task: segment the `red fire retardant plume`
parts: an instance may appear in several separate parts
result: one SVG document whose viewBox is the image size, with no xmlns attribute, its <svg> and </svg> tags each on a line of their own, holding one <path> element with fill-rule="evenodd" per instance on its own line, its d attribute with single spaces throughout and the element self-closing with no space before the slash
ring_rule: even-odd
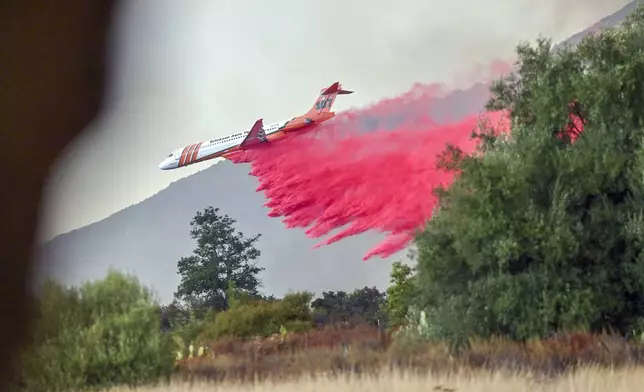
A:
<svg viewBox="0 0 644 392">
<path fill-rule="evenodd" d="M 441 88 L 416 86 L 412 91 L 397 99 L 383 101 L 366 109 L 341 113 L 307 134 L 294 134 L 270 145 L 243 153 L 233 159 L 237 162 L 252 162 L 251 174 L 259 179 L 258 191 L 264 191 L 270 211 L 268 216 L 281 217 L 288 228 L 306 228 L 306 235 L 312 238 L 320 238 L 338 229 L 340 230 L 314 247 L 326 245 L 372 229 L 387 234 L 386 239 L 366 254 L 364 261 L 374 256 L 386 257 L 404 248 L 412 240 L 415 230 L 421 229 L 430 218 L 437 202 L 433 191 L 438 185 L 447 186 L 452 182 L 454 174 L 437 168 L 438 157 L 448 144 L 457 146 L 467 153 L 473 152 L 476 142 L 470 138 L 482 116 L 471 116 L 449 125 L 438 125 L 426 116 L 432 101 L 441 93 Z M 359 130 L 365 120 L 370 118 L 383 119 L 399 113 L 405 114 L 405 122 L 393 130 L 378 130 L 366 133 Z M 500 113 L 485 113 L 485 117 L 497 124 L 506 118 Z"/>
</svg>

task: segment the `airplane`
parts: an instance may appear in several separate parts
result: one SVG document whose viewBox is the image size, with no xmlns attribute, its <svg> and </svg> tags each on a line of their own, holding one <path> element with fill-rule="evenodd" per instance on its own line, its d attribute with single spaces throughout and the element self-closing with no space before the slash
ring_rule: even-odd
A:
<svg viewBox="0 0 644 392">
<path fill-rule="evenodd" d="M 166 157 L 159 165 L 160 170 L 170 170 L 184 167 L 208 160 L 222 157 L 228 159 L 244 150 L 265 146 L 269 143 L 283 138 L 286 134 L 308 130 L 334 117 L 336 112 L 331 112 L 331 108 L 337 95 L 342 94 L 350 94 L 354 91 L 343 90 L 339 82 L 335 82 L 327 88 L 322 89 L 312 108 L 305 114 L 265 126 L 262 119 L 258 119 L 249 131 L 240 132 L 223 137 L 193 144 L 175 150 Z"/>
</svg>

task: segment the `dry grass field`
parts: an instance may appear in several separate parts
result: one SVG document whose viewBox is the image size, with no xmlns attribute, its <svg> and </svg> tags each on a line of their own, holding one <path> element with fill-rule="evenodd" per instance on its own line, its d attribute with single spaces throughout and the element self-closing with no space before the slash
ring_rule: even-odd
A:
<svg viewBox="0 0 644 392">
<path fill-rule="evenodd" d="M 249 391 L 262 392 L 328 392 L 431 392 L 476 392 L 596 392 L 604 391 L 617 392 L 629 392 L 642 391 L 644 387 L 644 368 L 623 368 L 615 370 L 589 367 L 574 372 L 547 379 L 526 375 L 498 372 L 477 371 L 463 372 L 451 375 L 423 375 L 384 371 L 380 376 L 360 377 L 356 376 L 336 377 L 304 377 L 290 381 L 237 383 L 233 382 L 211 382 L 177 383 L 165 386 L 133 389 L 137 392 L 204 392 L 208 391 L 235 392 Z M 119 388 L 110 390 L 110 392 L 132 392 L 132 389 Z"/>
<path fill-rule="evenodd" d="M 469 347 L 456 356 L 451 356 L 446 344 L 399 340 L 394 341 L 378 333 L 377 329 L 367 327 L 315 330 L 294 335 L 281 342 L 279 338 L 244 342 L 235 341 L 213 344 L 210 354 L 201 358 L 194 358 L 180 364 L 177 379 L 184 381 L 200 381 L 290 379 L 322 374 L 339 375 L 359 373 L 364 376 L 381 374 L 383 369 L 440 374 L 448 374 L 464 370 L 496 372 L 496 371 L 529 372 L 550 378 L 580 367 L 599 366 L 606 368 L 618 368 L 628 366 L 644 366 L 644 345 L 627 341 L 616 335 L 579 333 L 562 335 L 548 339 L 518 343 L 503 339 L 495 339 L 472 341 Z"/>
<path fill-rule="evenodd" d="M 258 341 L 222 341 L 213 345 L 209 355 L 181 362 L 170 385 L 132 389 L 116 388 L 108 392 L 160 392 L 251 391 L 262 392 L 283 391 L 288 392 L 433 391 L 439 392 L 508 391 L 580 391 L 588 392 L 597 391 L 624 392 L 644 390 L 644 345 L 629 342 L 618 336 L 606 334 L 598 335 L 583 333 L 566 334 L 543 340 L 536 340 L 520 343 L 499 339 L 472 341 L 470 347 L 456 356 L 450 355 L 445 344 L 417 342 L 396 343 L 371 328 L 360 327 L 345 329 L 325 329 L 294 335 L 284 341 L 270 338 Z"/>
</svg>

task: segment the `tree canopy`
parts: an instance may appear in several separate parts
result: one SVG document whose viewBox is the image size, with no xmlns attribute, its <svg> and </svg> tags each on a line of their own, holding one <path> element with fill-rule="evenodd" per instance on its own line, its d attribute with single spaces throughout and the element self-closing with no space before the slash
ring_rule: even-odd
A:
<svg viewBox="0 0 644 392">
<path fill-rule="evenodd" d="M 315 310 L 316 322 L 319 324 L 332 324 L 339 323 L 383 325 L 387 321 L 386 316 L 382 310 L 386 299 L 386 293 L 380 291 L 375 287 L 365 287 L 349 293 L 342 291 L 322 291 L 322 297 L 316 299 L 311 303 L 311 307 Z"/>
<path fill-rule="evenodd" d="M 197 246 L 191 256 L 181 258 L 178 263 L 178 270 L 182 278 L 174 297 L 194 304 L 200 303 L 207 308 L 217 310 L 226 310 L 229 306 L 227 293 L 232 282 L 237 292 L 257 297 L 260 284 L 257 274 L 265 269 L 253 263 L 262 253 L 254 247 L 261 234 L 246 238 L 243 233 L 236 231 L 233 225 L 237 222 L 227 215 L 219 215 L 219 209 L 211 206 L 197 213 L 191 222 L 191 237 L 197 241 Z"/>
<path fill-rule="evenodd" d="M 539 39 L 535 45 L 519 44 L 517 71 L 511 76 L 495 83 L 487 109 L 508 111 L 511 121 L 510 134 L 485 133 L 484 153 L 461 157 L 453 169 L 460 174 L 450 188 L 440 191 L 440 209 L 417 238 L 419 294 L 437 337 L 459 339 L 474 335 L 485 337 L 498 334 L 520 339 L 547 335 L 560 330 L 582 329 L 596 331 L 612 328 L 626 334 L 644 329 L 644 127 L 644 50 L 644 7 L 640 7 L 620 26 L 586 38 L 576 48 L 566 47 L 554 50 L 549 40 Z"/>
</svg>

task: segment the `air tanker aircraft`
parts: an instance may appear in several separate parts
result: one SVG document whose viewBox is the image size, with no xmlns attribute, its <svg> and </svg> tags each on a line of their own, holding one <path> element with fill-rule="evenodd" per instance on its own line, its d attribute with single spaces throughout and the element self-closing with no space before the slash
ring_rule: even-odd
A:
<svg viewBox="0 0 644 392">
<path fill-rule="evenodd" d="M 334 117 L 335 113 L 330 111 L 335 99 L 338 94 L 350 94 L 354 91 L 343 90 L 338 81 L 329 87 L 322 89 L 314 105 L 306 114 L 263 127 L 263 119 L 258 119 L 250 130 L 211 140 L 190 145 L 172 152 L 158 165 L 161 170 L 169 170 L 187 166 L 200 162 L 221 157 L 228 159 L 233 155 L 247 149 L 259 147 L 268 143 L 282 138 L 288 133 L 309 129 Z"/>
</svg>

